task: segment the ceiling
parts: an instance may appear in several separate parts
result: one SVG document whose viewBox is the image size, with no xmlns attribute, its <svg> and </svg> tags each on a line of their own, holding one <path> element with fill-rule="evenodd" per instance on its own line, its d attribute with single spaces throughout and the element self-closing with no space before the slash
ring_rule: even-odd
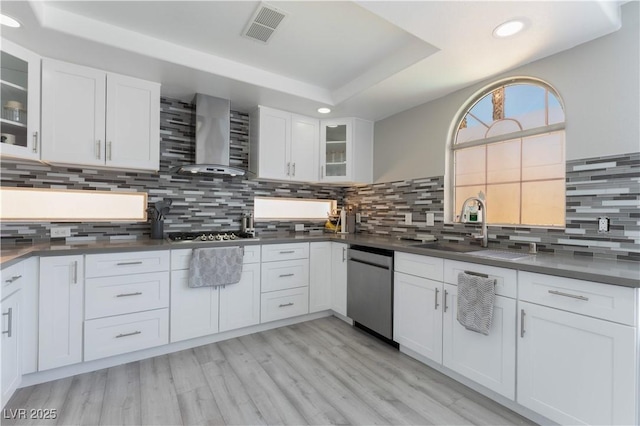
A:
<svg viewBox="0 0 640 426">
<path fill-rule="evenodd" d="M 620 28 L 620 1 L 371 1 L 271 1 L 267 4 L 287 14 L 267 45 L 244 37 L 242 31 L 261 3 L 256 1 L 148 1 L 11 1 L 2 3 L 2 10 L 22 22 L 24 27 L 16 29 L 2 27 L 2 36 L 45 56 L 160 82 L 163 95 L 191 101 L 195 92 L 231 99 L 234 109 L 248 111 L 260 104 L 315 116 L 317 107 L 328 106 L 334 111 L 328 116 L 354 116 L 378 120 L 447 94 L 476 82 L 613 32 Z M 525 31 L 509 39 L 496 39 L 491 33 L 497 25 L 513 18 L 524 19 Z"/>
</svg>

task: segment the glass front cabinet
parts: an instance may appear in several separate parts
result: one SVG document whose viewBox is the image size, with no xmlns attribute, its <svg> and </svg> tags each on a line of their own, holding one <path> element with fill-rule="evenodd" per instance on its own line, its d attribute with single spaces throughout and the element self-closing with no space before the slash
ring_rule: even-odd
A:
<svg viewBox="0 0 640 426">
<path fill-rule="evenodd" d="M 0 152 L 3 157 L 16 157 L 35 160 L 39 159 L 40 113 L 40 57 L 33 53 L 9 41 L 2 39 L 0 65 L 1 102 L 2 108 L 0 119 Z"/>
<path fill-rule="evenodd" d="M 371 183 L 373 166 L 373 122 L 357 118 L 344 118 L 338 119 L 321 120 L 320 164 L 321 181 L 326 182 L 353 183 Z"/>
</svg>

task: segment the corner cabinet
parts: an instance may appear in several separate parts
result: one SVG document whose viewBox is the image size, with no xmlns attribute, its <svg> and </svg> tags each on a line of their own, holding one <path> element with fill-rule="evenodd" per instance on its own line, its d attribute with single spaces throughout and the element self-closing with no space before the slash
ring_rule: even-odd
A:
<svg viewBox="0 0 640 426">
<path fill-rule="evenodd" d="M 373 176 L 373 122 L 368 121 L 357 118 L 347 118 L 343 119 L 321 120 L 320 147 L 320 168 L 321 174 L 320 181 L 325 182 L 348 183 L 371 183 Z"/>
<path fill-rule="evenodd" d="M 2 38 L 0 79 L 2 106 L 2 113 L 0 120 L 0 131 L 2 135 L 0 146 L 2 156 L 36 160 L 40 158 L 40 148 L 39 144 L 40 130 L 40 63 L 41 59 L 38 55 Z"/>
<path fill-rule="evenodd" d="M 124 169 L 159 170 L 159 138 L 160 84 L 54 60 L 44 59 L 42 63 L 42 160 L 60 164 L 73 164 Z"/>
<path fill-rule="evenodd" d="M 313 182 L 318 180 L 319 120 L 263 106 L 259 106 L 251 115 L 250 150 L 249 163 L 250 170 L 260 178 L 270 179 Z"/>
</svg>

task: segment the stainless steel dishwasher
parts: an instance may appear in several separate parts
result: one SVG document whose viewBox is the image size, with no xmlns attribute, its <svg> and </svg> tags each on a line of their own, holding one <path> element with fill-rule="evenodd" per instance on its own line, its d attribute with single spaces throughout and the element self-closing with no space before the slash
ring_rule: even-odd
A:
<svg viewBox="0 0 640 426">
<path fill-rule="evenodd" d="M 367 329 L 376 333 L 392 342 L 393 336 L 393 251 L 357 246 L 351 246 L 348 251 L 347 290 L 347 316 L 354 320 L 356 326 L 360 325 Z"/>
</svg>

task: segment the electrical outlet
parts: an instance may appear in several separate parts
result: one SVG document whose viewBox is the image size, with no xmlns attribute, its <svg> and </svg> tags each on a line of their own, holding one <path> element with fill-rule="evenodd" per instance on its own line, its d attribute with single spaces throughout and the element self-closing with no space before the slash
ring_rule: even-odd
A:
<svg viewBox="0 0 640 426">
<path fill-rule="evenodd" d="M 408 225 L 412 224 L 412 213 L 405 213 L 405 221 L 404 221 L 406 225 Z"/>
<path fill-rule="evenodd" d="M 54 227 L 56 228 L 51 228 L 50 233 L 51 231 L 51 238 L 71 237 L 71 228 L 69 227 Z"/>
<path fill-rule="evenodd" d="M 601 233 L 609 232 L 610 224 L 610 219 L 607 217 L 599 217 L 598 220 L 598 232 Z"/>
<path fill-rule="evenodd" d="M 295 224 L 295 231 L 297 232 L 304 231 L 305 227 L 304 224 Z"/>
<path fill-rule="evenodd" d="M 356 213 L 356 223 L 360 224 L 361 222 L 361 213 Z"/>
<path fill-rule="evenodd" d="M 426 225 L 429 226 L 434 226 L 435 222 L 435 217 L 434 213 L 427 213 L 426 216 Z"/>
</svg>

